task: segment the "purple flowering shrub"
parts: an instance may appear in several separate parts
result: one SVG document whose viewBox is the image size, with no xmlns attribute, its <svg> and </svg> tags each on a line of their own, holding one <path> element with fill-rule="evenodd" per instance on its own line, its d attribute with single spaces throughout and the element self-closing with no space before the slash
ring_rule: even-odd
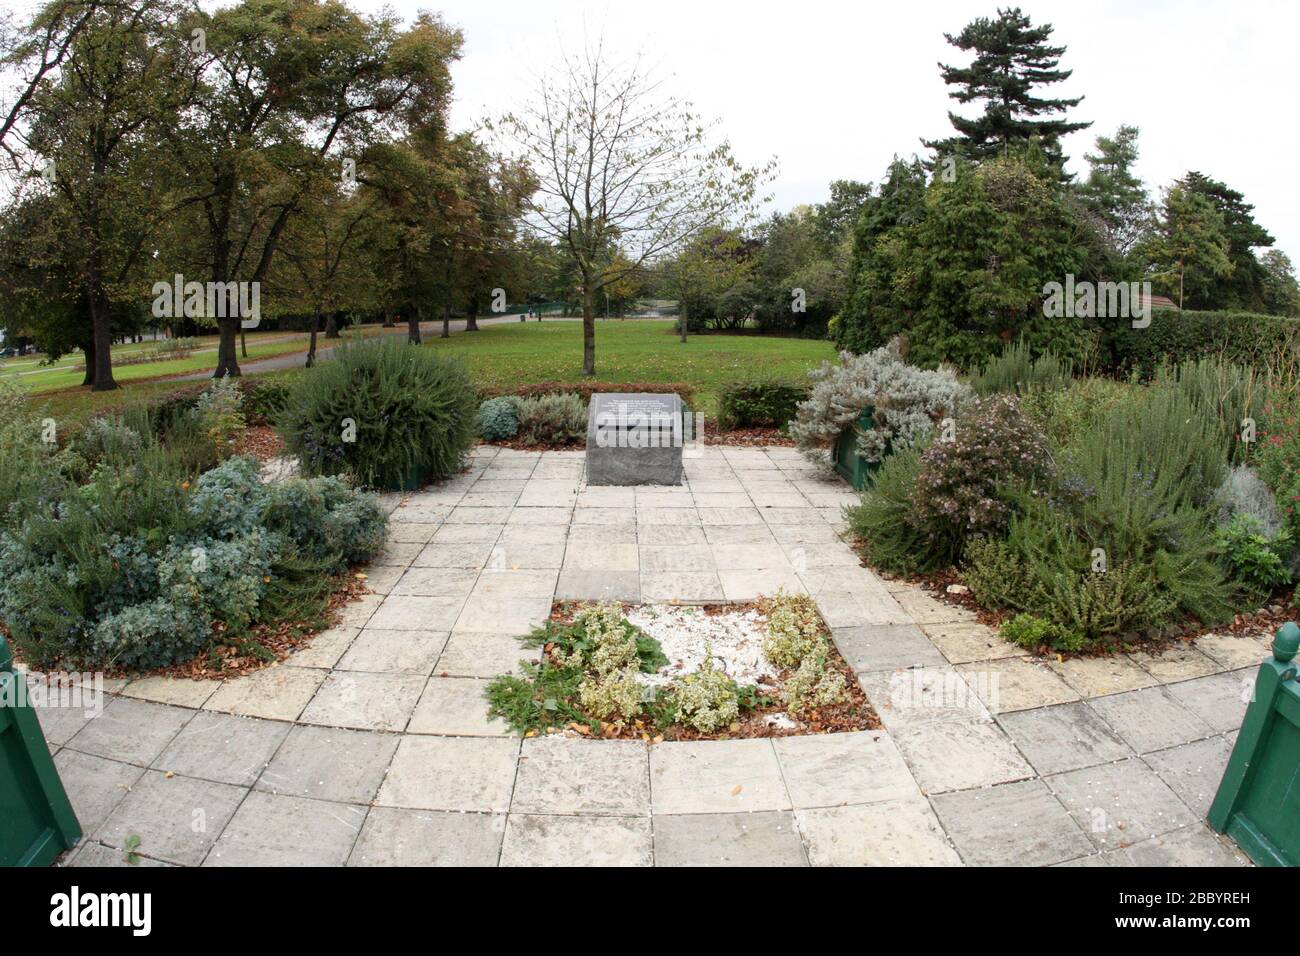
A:
<svg viewBox="0 0 1300 956">
<path fill-rule="evenodd" d="M 1021 409 L 1015 396 L 1001 394 L 972 400 L 954 422 L 950 436 L 940 427 L 939 435 L 922 456 L 921 467 L 909 496 L 909 520 L 948 564 L 958 561 L 969 536 L 1002 533 L 1014 513 L 1013 498 L 1024 492 L 1034 493 L 1055 478 L 1056 469 L 1045 435 Z"/>
</svg>

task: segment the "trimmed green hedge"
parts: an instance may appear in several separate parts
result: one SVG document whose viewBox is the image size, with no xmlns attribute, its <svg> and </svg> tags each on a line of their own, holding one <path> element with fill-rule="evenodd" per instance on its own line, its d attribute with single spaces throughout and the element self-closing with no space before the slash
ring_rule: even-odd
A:
<svg viewBox="0 0 1300 956">
<path fill-rule="evenodd" d="M 795 417 L 798 404 L 808 398 L 809 388 L 806 383 L 771 380 L 746 380 L 724 384 L 720 392 L 718 422 L 722 429 L 761 427 L 783 428 Z"/>
<path fill-rule="evenodd" d="M 697 390 L 695 386 L 684 382 L 637 382 L 627 383 L 584 380 L 574 382 L 548 381 L 512 386 L 490 386 L 477 388 L 477 395 L 480 403 L 491 398 L 504 396 L 535 397 L 550 395 L 577 394 L 587 403 L 593 393 L 676 393 L 688 408 L 693 408 Z"/>
<path fill-rule="evenodd" d="M 1300 352 L 1300 319 L 1251 313 L 1158 309 L 1153 311 L 1151 324 L 1146 328 L 1133 328 L 1127 324 L 1105 330 L 1102 345 L 1112 368 L 1124 371 L 1135 370 L 1148 377 L 1162 364 L 1219 355 L 1227 360 L 1260 368 L 1274 364 L 1280 354 Z"/>
</svg>

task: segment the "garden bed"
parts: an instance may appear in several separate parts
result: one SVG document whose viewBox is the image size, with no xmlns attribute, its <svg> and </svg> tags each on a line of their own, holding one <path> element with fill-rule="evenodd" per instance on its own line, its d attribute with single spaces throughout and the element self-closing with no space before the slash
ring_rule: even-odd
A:
<svg viewBox="0 0 1300 956">
<path fill-rule="evenodd" d="M 852 672 L 835 649 L 828 630 L 809 598 L 778 593 L 775 597 L 745 604 L 681 605 L 556 604 L 548 623 L 523 639 L 524 646 L 541 650 L 541 662 L 523 665 L 523 674 L 497 677 L 487 691 L 489 713 L 525 736 L 566 732 L 585 736 L 648 741 L 755 738 L 875 729 L 881 725 Z"/>
</svg>

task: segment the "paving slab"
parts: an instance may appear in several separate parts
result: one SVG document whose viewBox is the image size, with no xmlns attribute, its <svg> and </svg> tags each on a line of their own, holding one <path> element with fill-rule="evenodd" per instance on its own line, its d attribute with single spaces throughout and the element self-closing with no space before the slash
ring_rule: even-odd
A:
<svg viewBox="0 0 1300 956">
<path fill-rule="evenodd" d="M 395 735 L 335 728 L 298 725 L 293 728 L 254 786 L 257 790 L 342 803 L 369 804 L 377 793 L 400 739 Z"/>
<path fill-rule="evenodd" d="M 54 755 L 54 762 L 84 834 L 94 834 L 145 772 L 143 767 L 65 749 Z"/>
<path fill-rule="evenodd" d="M 499 865 L 515 867 L 558 867 L 563 866 L 608 867 L 649 866 L 653 864 L 653 842 L 650 819 L 646 817 L 530 815 L 511 813 L 507 822 Z"/>
<path fill-rule="evenodd" d="M 555 596 L 556 600 L 617 601 L 631 603 L 640 603 L 640 574 L 636 571 L 609 572 L 603 571 L 581 570 L 569 568 L 561 571 L 556 588 Z"/>
<path fill-rule="evenodd" d="M 303 723 L 368 730 L 399 732 L 404 729 L 426 683 L 426 677 L 406 674 L 368 673 L 337 670 L 332 672 L 299 718 Z"/>
<path fill-rule="evenodd" d="M 815 866 L 947 866 L 962 865 L 960 859 L 949 843 L 930 806 L 923 799 L 911 798 L 869 805 L 797 810 L 796 817 L 800 831 L 806 843 L 810 863 Z"/>
<path fill-rule="evenodd" d="M 677 571 L 641 572 L 640 579 L 640 598 L 643 603 L 685 603 L 689 604 L 720 603 L 726 600 L 721 581 L 716 572 Z"/>
<path fill-rule="evenodd" d="M 925 666 L 942 666 L 947 662 L 941 653 L 919 628 L 914 625 L 900 624 L 832 628 L 834 643 L 846 661 L 856 673 Z"/>
<path fill-rule="evenodd" d="M 484 695 L 488 681 L 478 678 L 452 677 L 433 677 L 428 682 L 406 728 L 406 733 L 460 736 L 510 736 L 510 731 L 504 719 L 488 717 L 488 703 Z"/>
<path fill-rule="evenodd" d="M 540 649 L 525 647 L 520 640 L 520 634 L 461 631 L 452 633 L 434 669 L 434 677 L 469 677 L 490 678 L 503 674 L 518 672 L 520 661 L 535 662 L 540 659 Z"/>
<path fill-rule="evenodd" d="M 436 597 L 466 597 L 472 591 L 480 573 L 475 568 L 439 568 L 416 566 L 406 570 L 390 592 L 394 595 L 401 596 L 406 595 Z"/>
<path fill-rule="evenodd" d="M 900 753 L 888 734 L 880 730 L 773 738 L 773 744 L 793 806 L 797 809 L 871 803 L 921 798 L 919 789 Z"/>
<path fill-rule="evenodd" d="M 292 728 L 283 722 L 241 717 L 212 712 L 200 712 L 187 724 L 153 763 L 153 769 L 245 787 L 252 786 Z"/>
<path fill-rule="evenodd" d="M 1213 660 L 1225 669 L 1237 669 L 1249 667 L 1255 667 L 1271 657 L 1271 635 L 1210 634 L 1198 637 L 1195 642 L 1196 649 Z"/>
<path fill-rule="evenodd" d="M 1068 772 L 1046 778 L 1048 784 L 1096 846 L 1103 849 L 1112 849 L 1159 835 L 1195 822 L 1196 817 L 1152 769 L 1139 759 L 1135 759 Z"/>
<path fill-rule="evenodd" d="M 135 867 L 140 868 L 166 868 L 174 865 L 158 860 L 150 859 L 137 851 L 131 859 L 123 849 L 112 848 L 96 842 L 85 842 L 63 865 L 74 867 L 115 868 Z"/>
<path fill-rule="evenodd" d="M 74 750 L 127 763 L 148 767 L 194 715 L 192 710 L 124 698 L 114 698 L 109 701 L 99 715 L 87 721 L 84 727 L 72 737 L 68 744 Z"/>
<path fill-rule="evenodd" d="M 1029 659 L 1008 658 L 957 665 L 956 668 L 994 714 L 1052 705 L 1080 699 L 1080 695 L 1066 684 L 1060 677 L 1044 664 Z"/>
<path fill-rule="evenodd" d="M 1176 643 L 1158 650 L 1146 651 L 1134 651 L 1128 656 L 1136 663 L 1162 683 L 1176 682 L 1217 673 L 1222 669 L 1217 663 L 1187 643 Z"/>
<path fill-rule="evenodd" d="M 1178 796 L 1202 819 L 1207 815 L 1222 778 L 1232 751 L 1232 745 L 1226 738 L 1217 736 L 1146 754 L 1143 759 Z"/>
<path fill-rule="evenodd" d="M 807 857 L 792 813 L 783 811 L 746 813 L 657 815 L 653 820 L 654 856 L 656 867 L 799 867 L 808 865 Z"/>
<path fill-rule="evenodd" d="M 1063 679 L 1067 685 L 1083 698 L 1090 698 L 1153 686 L 1159 681 L 1132 661 L 1122 656 L 1108 657 L 1077 657 L 1064 660 L 1049 660 L 1046 665 Z"/>
<path fill-rule="evenodd" d="M 1198 824 L 1153 838 L 1104 854 L 1109 865 L 1172 868 L 1195 867 L 1242 867 L 1251 865 L 1237 848 L 1202 824 Z"/>
<path fill-rule="evenodd" d="M 1071 860 L 1092 853 L 1092 845 L 1066 809 L 1041 780 L 1028 780 L 989 788 L 944 794 L 931 798 L 936 814 L 966 864 L 986 866 L 1043 866 Z"/>
<path fill-rule="evenodd" d="M 765 596 L 770 596 L 780 591 L 790 594 L 802 594 L 806 592 L 802 582 L 791 566 L 750 570 L 719 570 L 719 577 L 726 600 L 732 602 L 750 601 Z"/>
<path fill-rule="evenodd" d="M 377 799 L 378 805 L 415 809 L 481 812 L 505 812 L 508 808 L 516 774 L 519 740 L 503 738 L 466 738 L 423 736 L 405 736 L 401 740 Z"/>
<path fill-rule="evenodd" d="M 107 704 L 108 697 L 99 697 L 99 704 L 93 704 L 89 707 L 46 704 L 33 706 L 44 737 L 49 747 L 56 748 L 63 746 L 88 724 L 99 712 L 98 707 Z"/>
<path fill-rule="evenodd" d="M 510 812 L 530 814 L 649 815 L 650 797 L 647 746 L 638 741 L 572 740 L 558 734 L 523 740 Z"/>
<path fill-rule="evenodd" d="M 921 629 L 951 664 L 960 664 L 1011 657 L 1029 656 L 1029 651 L 1001 638 L 995 630 L 979 623 L 962 622 L 924 625 Z"/>
<path fill-rule="evenodd" d="M 346 863 L 362 826 L 368 808 L 255 791 L 248 795 L 205 859 L 204 866 L 236 867 L 251 866 L 341 866 Z"/>
<path fill-rule="evenodd" d="M 741 740 L 661 743 L 650 748 L 651 789 L 654 814 L 741 812 L 792 809 L 772 743 L 766 739 Z"/>
<path fill-rule="evenodd" d="M 970 719 L 966 720 L 935 720 L 901 724 L 890 732 L 922 791 L 931 794 L 977 787 L 985 787 L 1035 776 L 1033 770 L 998 726 L 990 721 Z"/>
<path fill-rule="evenodd" d="M 311 637 L 306 645 L 295 650 L 284 663 L 288 666 L 331 670 L 336 665 L 360 631 L 359 627 L 343 627 L 339 626 L 323 631 Z"/>
<path fill-rule="evenodd" d="M 129 698 L 195 709 L 200 708 L 206 701 L 221 685 L 221 681 L 155 676 L 132 680 L 121 690 L 121 695 Z"/>
<path fill-rule="evenodd" d="M 1173 697 L 1217 731 L 1224 732 L 1239 729 L 1249 701 L 1253 698 L 1258 667 L 1223 673 L 1170 685 L 1169 690 Z"/>
<path fill-rule="evenodd" d="M 1177 701 L 1167 688 L 1155 687 L 1095 699 L 1087 703 L 1139 754 L 1162 749 L 1214 734 L 1214 729 Z"/>
<path fill-rule="evenodd" d="M 424 548 L 412 563 L 412 567 L 481 569 L 486 566 L 494 552 L 497 543 L 493 540 L 472 542 L 432 542 Z"/>
<path fill-rule="evenodd" d="M 93 836 L 117 849 L 124 849 L 129 838 L 139 837 L 138 851 L 151 857 L 182 865 L 196 866 L 201 863 L 247 793 L 244 788 L 177 775 L 169 778 L 159 771 L 147 771 Z"/>
<path fill-rule="evenodd" d="M 465 596 L 421 596 L 410 594 L 393 594 L 388 596 L 366 625 L 366 629 L 446 632 L 450 631 L 466 602 Z"/>
<path fill-rule="evenodd" d="M 431 673 L 449 637 L 448 631 L 396 631 L 367 627 L 360 632 L 337 664 L 339 670 L 427 676 Z"/>
<path fill-rule="evenodd" d="M 205 702 L 205 709 L 240 715 L 292 721 L 298 717 L 324 681 L 329 672 L 321 669 L 272 665 L 264 669 L 245 676 L 229 680 Z"/>
<path fill-rule="evenodd" d="M 1131 757 L 1135 753 L 1095 711 L 1081 701 L 1001 715 L 998 719 L 1013 743 L 1026 757 L 1038 773 L 1043 775 L 1081 768 Z"/>
<path fill-rule="evenodd" d="M 861 686 L 885 725 L 892 732 L 905 725 L 936 721 L 990 720 L 989 711 L 976 693 L 958 672 L 950 667 L 930 667 L 881 672 L 867 672 L 857 674 Z"/>
<path fill-rule="evenodd" d="M 484 867 L 497 865 L 506 819 L 503 814 L 490 814 L 423 811 L 384 807 L 372 807 L 366 819 L 362 831 L 349 860 L 349 866 L 452 867 Z"/>
</svg>

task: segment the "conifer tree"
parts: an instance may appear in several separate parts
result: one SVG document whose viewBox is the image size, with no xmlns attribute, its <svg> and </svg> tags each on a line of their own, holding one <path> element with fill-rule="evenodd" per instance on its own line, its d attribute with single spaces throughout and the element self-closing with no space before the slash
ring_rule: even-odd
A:
<svg viewBox="0 0 1300 956">
<path fill-rule="evenodd" d="M 974 60 L 966 67 L 939 64 L 945 84 L 958 88 L 948 95 L 961 104 L 984 103 L 984 114 L 968 119 L 950 111 L 949 118 L 959 136 L 924 143 L 942 155 L 959 155 L 976 161 L 1005 153 L 1008 148 L 1035 140 L 1058 170 L 1064 162 L 1059 139 L 1066 134 L 1089 127 L 1090 123 L 1067 121 L 1063 114 L 1084 98 L 1053 99 L 1034 96 L 1035 89 L 1066 81 L 1073 71 L 1057 68 L 1067 47 L 1051 45 L 1052 24 L 1034 25 L 1019 8 L 999 9 L 997 19 L 980 18 L 967 25 L 958 35 L 944 34 L 949 43 L 963 51 L 974 51 Z"/>
</svg>

